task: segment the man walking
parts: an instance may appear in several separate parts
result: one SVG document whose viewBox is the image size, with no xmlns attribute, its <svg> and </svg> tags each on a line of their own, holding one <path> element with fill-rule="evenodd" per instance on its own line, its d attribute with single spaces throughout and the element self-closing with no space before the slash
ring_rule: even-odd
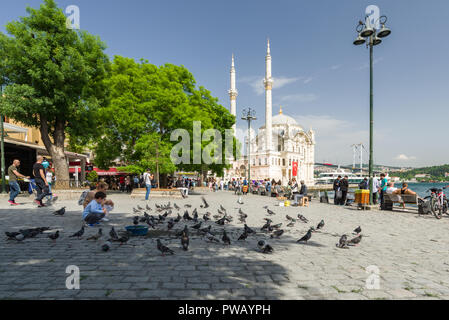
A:
<svg viewBox="0 0 449 320">
<path fill-rule="evenodd" d="M 342 195 L 340 202 L 340 205 L 345 205 L 348 191 L 349 187 L 348 176 L 345 176 L 343 180 L 341 180 L 340 185 L 340 187 Z"/>
<path fill-rule="evenodd" d="M 149 196 L 151 191 L 151 186 L 152 186 L 150 170 L 148 168 L 144 174 L 143 173 L 143 178 L 146 188 L 146 193 L 145 200 L 149 200 Z"/>
<path fill-rule="evenodd" d="M 45 207 L 45 206 L 42 201 L 43 198 L 48 195 L 49 191 L 49 188 L 48 183 L 46 179 L 45 170 L 44 166 L 42 164 L 43 160 L 43 156 L 37 156 L 37 160 L 35 164 L 33 166 L 33 174 L 35 178 L 35 182 L 37 187 L 37 197 L 35 201 L 38 205 L 38 207 Z"/>
<path fill-rule="evenodd" d="M 334 204 L 337 205 L 341 202 L 339 200 L 341 196 L 340 187 L 341 176 L 338 176 L 336 180 L 335 179 L 333 183 L 334 197 Z"/>
<path fill-rule="evenodd" d="M 13 160 L 13 161 L 12 165 L 8 167 L 9 184 L 10 190 L 10 199 L 7 201 L 12 205 L 17 205 L 19 204 L 15 202 L 15 199 L 20 192 L 20 187 L 17 181 L 17 178 L 30 178 L 19 173 L 17 168 L 20 166 L 20 160 L 17 159 Z"/>
</svg>

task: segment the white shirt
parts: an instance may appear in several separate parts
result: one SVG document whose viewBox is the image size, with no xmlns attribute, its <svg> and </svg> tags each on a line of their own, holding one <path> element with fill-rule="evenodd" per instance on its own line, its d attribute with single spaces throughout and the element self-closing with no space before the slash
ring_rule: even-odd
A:
<svg viewBox="0 0 449 320">
<path fill-rule="evenodd" d="M 52 181 L 52 179 L 53 175 L 51 171 L 47 171 L 46 175 L 46 179 L 47 183 L 51 183 Z"/>
<path fill-rule="evenodd" d="M 151 185 L 151 182 L 150 173 L 146 172 L 143 175 L 143 176 L 145 184 L 150 185 Z"/>
<path fill-rule="evenodd" d="M 388 187 L 386 191 L 387 194 L 391 194 L 398 189 L 394 187 Z"/>
</svg>

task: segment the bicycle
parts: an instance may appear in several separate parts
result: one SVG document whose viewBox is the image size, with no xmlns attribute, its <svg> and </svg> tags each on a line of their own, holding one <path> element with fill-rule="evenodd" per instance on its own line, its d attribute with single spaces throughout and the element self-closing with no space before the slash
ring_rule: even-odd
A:
<svg viewBox="0 0 449 320">
<path fill-rule="evenodd" d="M 441 188 L 443 189 L 433 188 L 429 189 L 427 192 L 431 191 L 430 200 L 430 209 L 437 219 L 441 219 L 443 213 L 449 215 L 448 210 L 448 205 L 449 207 L 448 201 L 446 195 L 443 190 L 447 188 L 445 187 Z"/>
</svg>

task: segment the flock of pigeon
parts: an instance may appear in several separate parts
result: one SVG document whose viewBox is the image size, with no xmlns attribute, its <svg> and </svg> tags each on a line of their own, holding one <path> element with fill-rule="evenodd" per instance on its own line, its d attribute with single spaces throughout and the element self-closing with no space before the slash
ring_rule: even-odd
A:
<svg viewBox="0 0 449 320">
<path fill-rule="evenodd" d="M 212 215 L 208 210 L 200 219 L 198 209 L 194 208 L 191 215 L 188 210 L 193 206 L 186 203 L 183 210 L 175 202 L 172 207 L 170 202 L 165 205 L 155 204 L 155 214 L 151 215 L 145 211 L 151 212 L 152 208 L 147 204 L 145 209 L 137 204 L 137 208 L 133 208 L 134 214 L 140 214 L 133 217 L 133 226 L 144 222 L 151 229 L 171 231 L 178 223 L 185 222 L 184 228 L 175 234 L 181 241 L 182 250 L 188 251 L 190 242 L 190 230 L 209 242 L 231 245 L 231 239 L 224 227 L 221 233 L 221 240 L 216 232 L 212 232 L 212 224 L 206 225 L 214 219 L 215 224 L 222 227 L 233 221 L 233 217 L 227 213 L 226 209 L 221 204 L 216 215 Z M 268 218 L 277 214 L 265 206 L 268 217 L 264 217 L 265 223 L 261 228 L 260 232 L 269 233 L 271 239 L 278 239 L 284 234 L 283 223 L 273 224 L 273 220 Z M 33 238 L 51 229 L 48 227 L 38 227 L 40 228 L 24 229 L 17 232 L 5 232 L 8 240 L 22 241 L 28 238 Z M 130 238 L 130 234 L 126 231 L 116 232 L 113 226 L 109 233 L 109 237 L 101 247 L 104 252 L 111 250 L 113 241 L 124 245 Z M 361 242 L 361 226 L 352 231 L 357 235 L 349 241 L 346 234 L 342 235 L 335 247 L 340 248 L 348 248 Z M 238 213 L 239 222 L 244 225 L 243 230 L 237 241 L 245 241 L 249 235 L 254 235 L 257 233 L 245 223 L 248 216 L 240 207 Z M 311 238 L 313 233 L 324 228 L 325 223 L 322 219 L 316 227 L 310 227 L 306 234 L 299 239 L 298 243 L 307 243 Z M 293 227 L 297 221 L 307 224 L 309 220 L 299 213 L 296 219 L 286 214 L 287 227 Z M 260 252 L 267 254 L 274 251 L 273 247 L 265 240 L 258 240 L 257 245 Z M 163 256 L 167 254 L 174 254 L 174 251 L 162 243 L 160 239 L 157 239 L 157 248 Z M 103 235 L 103 231 L 100 227 L 97 233 L 86 239 L 98 241 Z M 80 230 L 68 237 L 81 239 L 85 231 L 84 224 Z M 60 236 L 59 230 L 54 233 L 48 234 L 48 238 L 55 242 Z M 64 207 L 52 213 L 57 216 L 62 216 L 66 213 Z M 206 209 L 210 207 L 206 199 L 202 197 L 201 209 Z M 174 209 L 178 212 L 176 217 L 171 217 Z M 238 203 L 243 204 L 240 197 Z M 179 213 L 184 210 L 183 216 Z M 190 228 L 186 223 L 191 223 Z"/>
</svg>

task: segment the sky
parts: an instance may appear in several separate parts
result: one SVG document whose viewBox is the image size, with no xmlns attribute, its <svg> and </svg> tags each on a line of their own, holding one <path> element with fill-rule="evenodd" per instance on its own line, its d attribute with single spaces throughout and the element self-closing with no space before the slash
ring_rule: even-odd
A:
<svg viewBox="0 0 449 320">
<path fill-rule="evenodd" d="M 229 108 L 229 73 L 232 53 L 235 54 L 238 96 L 237 101 L 238 136 L 242 138 L 247 124 L 240 119 L 243 108 L 250 107 L 257 111 L 257 119 L 253 125 L 256 129 L 265 123 L 265 99 L 262 85 L 265 69 L 266 39 L 270 37 L 274 84 L 273 95 L 273 115 L 278 114 L 281 105 L 285 114 L 293 117 L 306 130 L 312 127 L 316 134 L 315 161 L 349 165 L 354 160 L 351 145 L 361 143 L 369 150 L 369 50 L 364 46 L 354 46 L 357 22 L 363 18 L 367 5 L 378 5 L 381 14 L 388 17 L 387 26 L 393 31 L 374 51 L 374 160 L 377 164 L 417 167 L 449 163 L 448 133 L 449 71 L 449 44 L 447 31 L 449 0 L 412 1 L 408 0 L 341 0 L 277 0 L 225 0 L 166 0 L 162 1 L 142 0 L 115 1 L 97 0 L 58 0 L 58 4 L 62 9 L 74 4 L 80 8 L 80 27 L 100 37 L 107 45 L 106 53 L 111 57 L 118 55 L 139 59 L 144 58 L 157 65 L 168 63 L 183 65 L 191 71 L 198 84 L 209 89 L 224 107 Z M 25 6 L 39 7 L 41 0 L 3 0 L 0 12 L 0 31 L 5 32 L 4 25 L 25 15 Z M 363 152 L 364 163 L 368 158 L 368 152 Z"/>
</svg>

